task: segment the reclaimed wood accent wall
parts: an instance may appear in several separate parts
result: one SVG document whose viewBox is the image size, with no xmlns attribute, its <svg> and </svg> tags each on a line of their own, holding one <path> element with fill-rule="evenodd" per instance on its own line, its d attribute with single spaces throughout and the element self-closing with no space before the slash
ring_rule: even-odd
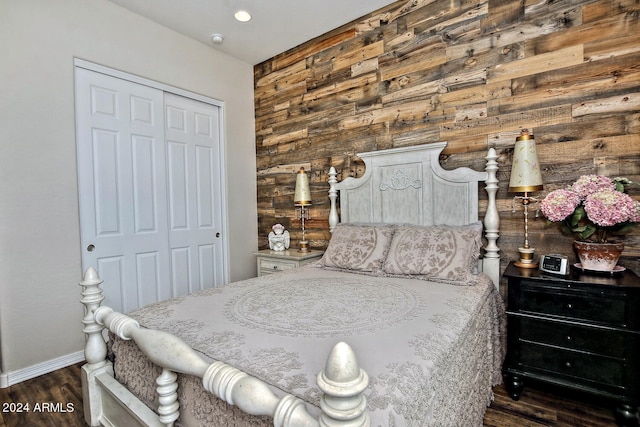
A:
<svg viewBox="0 0 640 427">
<path fill-rule="evenodd" d="M 296 173 L 302 166 L 309 172 L 313 202 L 310 220 L 305 223 L 311 248 L 323 249 L 329 240 L 327 182 L 329 166 L 336 167 L 340 179 L 364 174 L 357 153 L 447 140 L 448 144 L 440 159 L 446 169 L 464 166 L 483 171 L 487 146 L 495 146 L 500 157 L 498 204 L 501 218 L 500 246 L 503 266 L 517 256 L 517 247 L 523 244 L 524 225 L 521 205 L 512 213 L 513 193 L 507 193 L 514 142 L 522 129 L 529 129 L 535 135 L 545 188 L 534 196 L 544 197 L 549 191 L 568 185 L 582 174 L 621 175 L 640 182 L 640 0 L 407 0 L 397 2 L 255 66 L 254 71 L 258 199 L 259 247 L 268 248 L 267 236 L 273 224 L 282 223 L 291 233 L 293 248 L 300 239 L 300 221 L 296 221 L 293 200 Z M 563 253 L 575 260 L 571 237 L 561 235 L 557 228 L 531 216 L 530 241 L 538 253 Z M 640 229 L 626 238 L 626 249 L 621 264 L 640 272 Z M 486 207 L 486 194 L 481 186 L 481 215 Z M 640 199 L 640 188 L 631 193 Z"/>
</svg>

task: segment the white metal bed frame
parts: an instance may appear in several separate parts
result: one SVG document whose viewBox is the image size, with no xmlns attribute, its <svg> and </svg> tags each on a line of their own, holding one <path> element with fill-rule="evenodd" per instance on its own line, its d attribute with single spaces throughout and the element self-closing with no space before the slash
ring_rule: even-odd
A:
<svg viewBox="0 0 640 427">
<path fill-rule="evenodd" d="M 90 426 L 172 426 L 179 416 L 177 373 L 190 374 L 202 379 L 203 387 L 210 393 L 250 414 L 272 416 L 274 426 L 291 427 L 321 426 L 325 427 L 352 426 L 370 426 L 369 416 L 366 411 L 366 398 L 362 393 L 368 385 L 368 376 L 358 365 L 354 352 L 346 343 L 338 343 L 328 356 L 325 368 L 317 375 L 317 384 L 324 394 L 321 400 L 321 414 L 317 420 L 309 414 L 303 401 L 291 395 L 278 398 L 264 382 L 222 362 L 207 362 L 179 338 L 165 332 L 143 328 L 134 319 L 100 305 L 104 298 L 100 286 L 102 281 L 91 267 L 80 284 L 83 288 L 81 303 L 85 306 L 83 331 L 87 337 L 85 348 L 86 364 L 81 368 L 85 419 Z M 439 166 L 439 156 L 446 143 L 424 145 L 359 154 L 366 164 L 365 176 L 357 179 L 348 178 L 338 183 L 336 170 L 331 167 L 329 196 L 331 203 L 329 222 L 332 232 L 339 222 L 337 206 L 338 191 L 343 222 L 371 222 L 464 225 L 478 220 L 478 181 L 484 181 L 488 195 L 488 205 L 484 221 L 486 244 L 480 267 L 499 286 L 499 249 L 497 244 L 499 221 L 495 198 L 498 187 L 496 153 L 491 147 L 486 157 L 486 173 L 464 168 L 448 171 Z M 105 328 L 125 340 L 132 339 L 143 353 L 154 363 L 163 369 L 156 381 L 159 406 L 157 415 L 114 378 L 113 366 L 107 358 L 107 347 L 103 335 Z"/>
</svg>

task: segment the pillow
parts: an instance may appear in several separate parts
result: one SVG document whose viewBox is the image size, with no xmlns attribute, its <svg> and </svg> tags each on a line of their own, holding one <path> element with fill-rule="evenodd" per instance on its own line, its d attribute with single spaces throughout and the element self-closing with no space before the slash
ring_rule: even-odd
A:
<svg viewBox="0 0 640 427">
<path fill-rule="evenodd" d="M 378 274 L 382 272 L 382 265 L 386 257 L 395 228 L 393 225 L 353 224 L 340 223 L 334 230 L 330 241 L 321 261 L 324 266 L 336 269 L 341 269 Z"/>
<path fill-rule="evenodd" d="M 450 282 L 465 282 L 469 279 L 476 267 L 481 247 L 481 230 L 476 224 L 466 226 L 405 226 L 396 228 L 383 268 L 384 274 L 410 276 L 426 280 Z"/>
</svg>

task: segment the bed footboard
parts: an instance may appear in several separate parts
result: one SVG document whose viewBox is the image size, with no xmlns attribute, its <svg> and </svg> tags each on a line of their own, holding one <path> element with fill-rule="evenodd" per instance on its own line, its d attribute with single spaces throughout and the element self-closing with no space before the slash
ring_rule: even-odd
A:
<svg viewBox="0 0 640 427">
<path fill-rule="evenodd" d="M 321 399 L 321 414 L 318 420 L 307 412 L 305 403 L 300 399 L 289 394 L 281 398 L 275 395 L 264 382 L 222 362 L 209 363 L 179 338 L 165 332 L 143 328 L 132 318 L 100 305 L 104 298 L 100 286 L 102 282 L 94 268 L 89 268 L 80 284 L 83 288 L 81 301 L 85 307 L 85 314 L 82 321 L 86 336 L 85 357 L 87 362 L 82 369 L 82 379 L 85 421 L 91 426 L 112 425 L 172 426 L 180 414 L 177 391 L 177 373 L 189 374 L 202 379 L 203 387 L 210 393 L 251 415 L 264 415 L 272 417 L 274 426 L 290 427 L 299 426 L 323 426 L 330 427 L 348 424 L 352 426 L 369 426 L 370 422 L 366 407 L 366 398 L 362 393 L 368 385 L 368 375 L 359 367 L 354 353 L 348 345 L 342 342 L 335 345 L 328 357 L 324 370 L 317 375 L 317 384 L 324 394 Z M 133 340 L 142 352 L 154 363 L 163 369 L 156 381 L 160 406 L 155 413 L 141 402 L 122 385 L 115 380 L 111 362 L 107 360 L 107 347 L 103 335 L 104 327 L 124 340 Z"/>
</svg>

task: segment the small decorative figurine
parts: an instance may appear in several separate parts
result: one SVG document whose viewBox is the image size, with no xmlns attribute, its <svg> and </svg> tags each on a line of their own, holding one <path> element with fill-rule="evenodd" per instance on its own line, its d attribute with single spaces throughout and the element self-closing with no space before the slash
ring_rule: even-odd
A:
<svg viewBox="0 0 640 427">
<path fill-rule="evenodd" d="M 268 237 L 269 243 L 269 248 L 274 251 L 283 251 L 289 248 L 290 244 L 290 236 L 289 232 L 285 229 L 283 225 L 279 224 L 275 224 L 272 228 L 273 231 L 269 233 Z"/>
</svg>

